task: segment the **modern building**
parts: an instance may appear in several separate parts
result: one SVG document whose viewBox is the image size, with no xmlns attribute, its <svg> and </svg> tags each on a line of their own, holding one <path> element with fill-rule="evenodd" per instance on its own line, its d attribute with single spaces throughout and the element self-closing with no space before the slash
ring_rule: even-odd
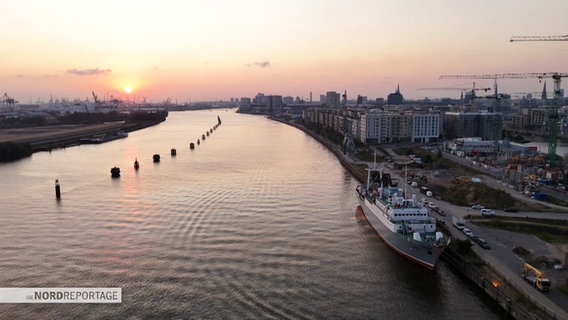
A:
<svg viewBox="0 0 568 320">
<path fill-rule="evenodd" d="M 266 106 L 266 113 L 269 114 L 282 114 L 284 105 L 282 96 L 278 95 L 267 95 L 269 96 L 265 96 L 264 102 Z"/>
<path fill-rule="evenodd" d="M 336 92 L 330 91 L 326 93 L 326 97 L 325 102 L 326 106 L 330 108 L 337 108 L 341 106 L 341 94 L 340 94 Z"/>
<path fill-rule="evenodd" d="M 377 144 L 381 143 L 386 142 L 390 139 L 390 124 L 388 121 L 387 113 L 381 110 L 377 109 L 373 109 L 361 113 L 360 118 L 360 132 L 358 140 L 365 144 Z"/>
<path fill-rule="evenodd" d="M 251 99 L 246 97 L 242 97 L 244 98 L 240 98 L 239 105 L 239 112 L 245 112 L 245 113 L 253 111 L 252 110 L 252 106 Z"/>
<path fill-rule="evenodd" d="M 370 145 L 395 142 L 420 142 L 424 143 L 436 140 L 439 138 L 442 123 L 440 114 L 429 111 L 416 112 L 412 111 L 400 112 L 393 112 L 380 109 L 354 108 L 338 108 L 334 109 L 326 108 L 310 108 L 303 113 L 304 120 L 309 123 L 316 123 L 325 127 L 331 128 L 350 137 L 354 140 Z"/>
<path fill-rule="evenodd" d="M 405 142 L 410 142 L 412 135 L 412 125 L 413 115 L 410 113 L 405 113 L 399 114 L 395 113 L 393 114 L 389 114 L 391 127 L 390 138 L 391 136 L 390 142 L 398 142 L 396 143 Z"/>
<path fill-rule="evenodd" d="M 469 137 L 465 138 L 459 138 L 451 141 L 447 143 L 447 149 L 450 153 L 455 154 L 461 156 L 469 156 L 481 154 L 488 154 L 493 152 L 495 148 L 494 142 L 485 140 L 479 137 Z"/>
<path fill-rule="evenodd" d="M 439 139 L 441 133 L 442 123 L 442 117 L 440 113 L 413 113 L 412 116 L 412 142 L 416 142 L 427 143 Z"/>
<path fill-rule="evenodd" d="M 443 134 L 445 139 L 451 139 L 473 137 L 479 137 L 484 140 L 496 140 L 501 139 L 501 133 L 503 125 L 503 117 L 501 113 L 477 112 L 446 112 L 443 116 Z"/>
</svg>

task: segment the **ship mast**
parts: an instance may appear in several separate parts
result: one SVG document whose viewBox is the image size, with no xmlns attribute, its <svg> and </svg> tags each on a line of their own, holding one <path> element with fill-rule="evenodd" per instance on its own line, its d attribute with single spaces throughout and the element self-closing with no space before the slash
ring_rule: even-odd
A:
<svg viewBox="0 0 568 320">
<path fill-rule="evenodd" d="M 404 189 L 404 198 L 407 198 L 407 183 L 408 185 L 407 180 L 408 180 L 407 178 L 408 170 L 406 165 L 405 164 L 404 170 L 405 174 Z"/>
<path fill-rule="evenodd" d="M 369 165 L 368 164 L 367 173 L 368 171 L 367 178 L 367 190 L 368 190 L 371 184 L 371 172 L 374 171 L 379 171 L 379 178 L 381 181 L 381 185 L 382 183 L 382 171 L 378 170 L 377 169 L 377 163 L 376 159 L 377 153 L 375 150 L 374 155 L 373 169 L 372 167 L 371 169 Z"/>
</svg>

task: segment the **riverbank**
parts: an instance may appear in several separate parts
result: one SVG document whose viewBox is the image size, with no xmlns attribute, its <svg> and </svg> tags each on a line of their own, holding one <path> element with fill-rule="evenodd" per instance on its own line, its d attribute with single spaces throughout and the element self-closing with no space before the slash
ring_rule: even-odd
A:
<svg viewBox="0 0 568 320">
<path fill-rule="evenodd" d="M 165 117 L 148 121 L 132 122 L 126 123 L 122 121 L 118 122 L 111 122 L 100 124 L 87 124 L 47 126 L 26 128 L 8 129 L 4 129 L 0 130 L 0 150 L 2 150 L 2 154 L 0 154 L 0 162 L 5 161 L 11 161 L 26 157 L 36 152 L 75 146 L 80 144 L 80 139 L 92 137 L 96 135 L 113 135 L 120 131 L 130 132 L 146 128 L 160 123 L 166 120 Z"/>
</svg>

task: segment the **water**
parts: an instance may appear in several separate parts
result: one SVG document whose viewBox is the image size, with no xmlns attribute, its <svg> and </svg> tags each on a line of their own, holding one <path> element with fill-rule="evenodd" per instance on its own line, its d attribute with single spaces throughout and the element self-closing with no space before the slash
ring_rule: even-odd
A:
<svg viewBox="0 0 568 320">
<path fill-rule="evenodd" d="M 82 318 L 305 319 L 500 319 L 504 314 L 442 261 L 433 273 L 409 263 L 386 247 L 356 211 L 357 203 L 354 191 L 357 183 L 331 153 L 307 135 L 291 127 L 257 116 L 236 114 L 231 110 L 172 112 L 165 123 L 130 134 L 128 138 L 99 145 L 87 145 L 35 154 L 30 158 L 0 166 L 0 250 L 0 287 L 122 287 L 122 304 L 0 304 L 0 318 Z M 223 124 L 192 151 L 188 147 L 217 122 L 218 114 Z M 62 200 L 55 200 L 54 179 L 61 181 Z M 121 167 L 122 177 L 111 180 L 110 167 Z M 161 155 L 161 163 L 151 163 L 154 152 Z M 132 167 L 136 157 L 142 165 L 137 173 Z M 170 157 L 170 148 L 177 148 L 177 157 Z"/>
</svg>

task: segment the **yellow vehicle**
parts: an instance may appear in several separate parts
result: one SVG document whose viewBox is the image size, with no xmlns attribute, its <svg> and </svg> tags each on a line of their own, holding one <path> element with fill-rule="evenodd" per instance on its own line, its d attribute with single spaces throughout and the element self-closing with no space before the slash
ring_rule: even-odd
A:
<svg viewBox="0 0 568 320">
<path fill-rule="evenodd" d="M 527 263 L 524 263 L 523 268 L 522 277 L 530 284 L 539 290 L 545 292 L 549 291 L 551 284 L 550 280 L 548 278 L 544 278 L 544 274 L 534 267 Z"/>
</svg>

